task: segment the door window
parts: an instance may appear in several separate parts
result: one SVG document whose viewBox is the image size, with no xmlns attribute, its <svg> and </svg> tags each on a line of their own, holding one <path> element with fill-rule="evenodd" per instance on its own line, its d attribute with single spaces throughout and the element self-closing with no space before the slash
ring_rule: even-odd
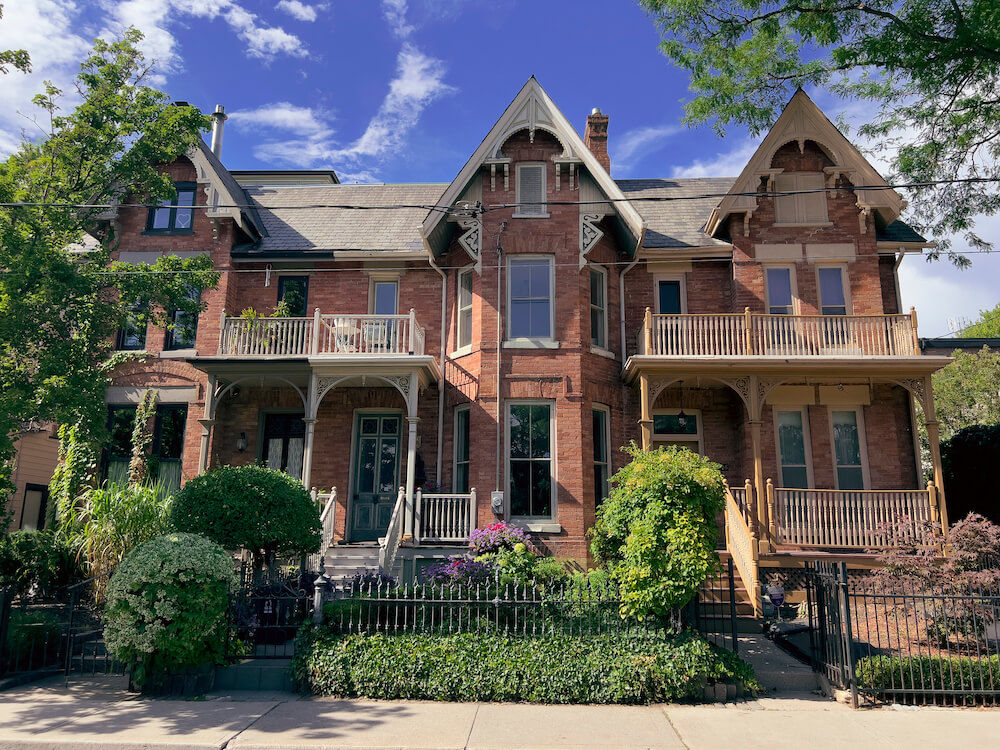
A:
<svg viewBox="0 0 1000 750">
<path fill-rule="evenodd" d="M 781 464 L 781 486 L 788 488 L 809 488 L 807 460 L 807 433 L 802 409 L 789 411 L 777 411 L 775 416 L 778 434 L 779 459 Z"/>
<path fill-rule="evenodd" d="M 694 410 L 676 409 L 656 411 L 653 416 L 653 441 L 660 446 L 675 445 L 687 448 L 697 453 L 701 451 L 701 427 L 700 412 Z"/>
<path fill-rule="evenodd" d="M 393 315 L 397 314 L 398 304 L 398 281 L 374 281 L 372 287 L 372 314 L 379 315 Z"/>
<path fill-rule="evenodd" d="M 287 310 L 287 315 L 293 317 L 307 317 L 308 291 L 308 276 L 284 276 L 279 278 L 278 285 L 278 302 L 283 303 Z"/>
<path fill-rule="evenodd" d="M 834 452 L 836 467 L 837 488 L 844 490 L 859 490 L 865 488 L 864 474 L 862 458 L 861 428 L 857 410 L 845 410 L 843 411 L 833 411 L 831 415 L 833 434 Z"/>
</svg>

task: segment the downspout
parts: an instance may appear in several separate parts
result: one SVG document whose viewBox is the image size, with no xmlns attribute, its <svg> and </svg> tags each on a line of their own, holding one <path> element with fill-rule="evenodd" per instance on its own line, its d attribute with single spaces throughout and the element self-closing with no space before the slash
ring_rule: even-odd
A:
<svg viewBox="0 0 1000 750">
<path fill-rule="evenodd" d="M 447 381 L 446 363 L 447 333 L 446 327 L 447 321 L 447 275 L 435 262 L 432 253 L 429 261 L 432 268 L 439 273 L 442 279 L 441 296 L 441 343 L 440 362 L 441 378 L 439 385 L 437 441 L 436 483 L 440 489 L 442 478 L 443 452 L 443 430 L 445 406 L 445 388 Z"/>
<path fill-rule="evenodd" d="M 496 492 L 502 492 L 502 442 L 504 417 L 501 411 L 501 389 L 502 379 L 501 370 L 503 309 L 501 292 L 502 288 L 502 251 L 501 236 L 507 225 L 507 221 L 502 221 L 498 231 L 496 247 L 497 291 L 497 326 L 496 399 L 497 416 L 496 423 Z"/>
</svg>

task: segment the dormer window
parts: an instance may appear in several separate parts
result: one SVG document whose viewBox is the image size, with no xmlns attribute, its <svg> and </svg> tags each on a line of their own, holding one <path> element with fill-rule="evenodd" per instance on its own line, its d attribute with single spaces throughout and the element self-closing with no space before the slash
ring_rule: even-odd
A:
<svg viewBox="0 0 1000 750">
<path fill-rule="evenodd" d="M 513 215 L 515 217 L 549 217 L 546 204 L 545 165 L 540 163 L 518 164 L 516 176 L 516 197 L 517 207 Z"/>
<path fill-rule="evenodd" d="M 816 172 L 783 172 L 775 175 L 773 189 L 776 194 L 775 201 L 775 223 L 779 225 L 815 225 L 829 223 L 825 186 L 825 174 Z"/>
<path fill-rule="evenodd" d="M 191 233 L 193 225 L 193 211 L 191 207 L 195 205 L 195 195 L 196 187 L 195 183 L 175 183 L 176 198 L 161 201 L 157 207 L 150 207 L 147 223 L 147 232 L 160 233 Z"/>
</svg>

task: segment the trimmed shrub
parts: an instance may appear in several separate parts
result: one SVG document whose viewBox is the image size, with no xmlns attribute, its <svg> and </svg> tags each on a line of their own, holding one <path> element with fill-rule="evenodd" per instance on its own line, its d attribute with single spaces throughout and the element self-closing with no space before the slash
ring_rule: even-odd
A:
<svg viewBox="0 0 1000 750">
<path fill-rule="evenodd" d="M 224 655 L 227 609 L 230 589 L 236 582 L 233 560 L 225 550 L 207 539 L 194 534 L 176 533 L 153 538 L 130 553 L 112 575 L 107 591 L 105 639 L 109 653 L 125 664 L 134 665 L 133 679 L 139 687 L 148 681 L 155 682 L 169 674 L 212 663 L 221 663 Z"/>
<path fill-rule="evenodd" d="M 312 553 L 319 551 L 321 536 L 319 512 L 301 482 L 285 473 L 260 466 L 249 465 L 237 467 L 222 467 L 189 480 L 175 498 L 171 511 L 171 520 L 178 531 L 202 534 L 228 550 L 245 549 L 253 554 L 257 564 L 271 563 L 277 555 Z"/>
<path fill-rule="evenodd" d="M 891 694 L 894 690 L 959 691 L 968 691 L 969 695 L 994 690 L 996 685 L 1000 685 L 1000 656 L 994 655 L 984 658 L 924 656 L 896 657 L 881 655 L 861 658 L 856 665 L 856 674 L 859 687 Z"/>
<path fill-rule="evenodd" d="M 707 683 L 714 681 L 743 683 L 749 690 L 755 687 L 751 668 L 729 652 L 721 651 L 690 633 L 673 638 L 639 634 L 606 634 L 586 636 L 515 637 L 486 632 L 451 635 L 408 634 L 332 636 L 308 627 L 301 634 L 292 668 L 296 679 L 314 694 L 382 699 L 420 699 L 450 701 L 523 701 L 539 703 L 609 703 L 640 704 L 700 698 Z"/>
<path fill-rule="evenodd" d="M 718 533 L 715 516 L 724 508 L 724 480 L 718 465 L 687 449 L 674 446 L 644 452 L 633 443 L 625 449 L 633 459 L 611 478 L 612 491 L 597 511 L 595 524 L 590 533 L 592 551 L 596 559 L 605 565 L 620 588 L 623 614 L 641 619 L 667 616 L 688 603 L 719 562 L 715 550 Z"/>
<path fill-rule="evenodd" d="M 10 588 L 16 598 L 30 597 L 44 598 L 56 594 L 59 590 L 80 580 L 81 573 L 72 550 L 62 537 L 48 530 L 34 531 L 20 531 L 0 536 L 0 588 Z"/>
</svg>

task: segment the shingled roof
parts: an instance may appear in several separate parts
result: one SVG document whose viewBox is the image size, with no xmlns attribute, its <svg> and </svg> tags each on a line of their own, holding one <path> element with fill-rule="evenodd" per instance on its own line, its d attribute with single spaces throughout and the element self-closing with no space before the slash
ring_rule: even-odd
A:
<svg viewBox="0 0 1000 750">
<path fill-rule="evenodd" d="M 647 223 L 644 248 L 684 248 L 688 247 L 725 246 L 730 243 L 710 237 L 705 232 L 705 225 L 712 211 L 718 204 L 721 198 L 733 185 L 735 178 L 664 178 L 660 179 L 643 179 L 615 180 L 627 199 L 655 198 L 660 200 L 634 200 L 633 204 Z M 717 196 L 701 198 L 696 196 L 713 195 Z"/>
</svg>

